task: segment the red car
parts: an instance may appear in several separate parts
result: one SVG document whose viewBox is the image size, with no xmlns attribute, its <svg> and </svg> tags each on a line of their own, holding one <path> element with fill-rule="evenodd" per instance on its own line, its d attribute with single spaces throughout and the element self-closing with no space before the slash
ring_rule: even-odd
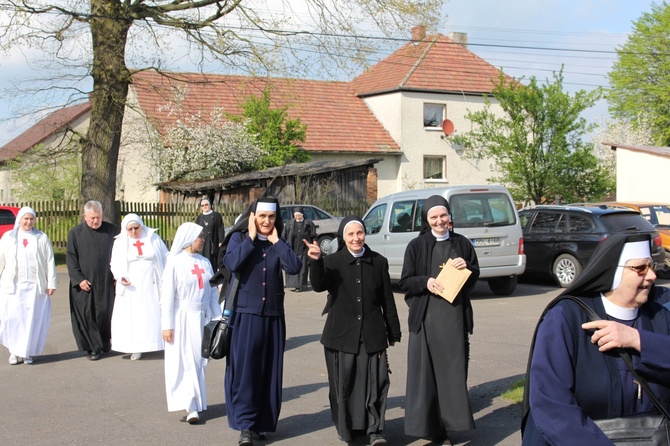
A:
<svg viewBox="0 0 670 446">
<path fill-rule="evenodd" d="M 6 232 L 12 230 L 14 226 L 16 218 L 20 208 L 7 206 L 0 206 L 0 238 Z"/>
</svg>

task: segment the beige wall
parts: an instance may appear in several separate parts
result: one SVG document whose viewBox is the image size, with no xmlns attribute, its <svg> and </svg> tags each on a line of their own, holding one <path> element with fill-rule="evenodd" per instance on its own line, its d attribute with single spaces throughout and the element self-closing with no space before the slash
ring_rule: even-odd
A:
<svg viewBox="0 0 670 446">
<path fill-rule="evenodd" d="M 670 191 L 667 180 L 667 173 L 670 169 L 670 158 L 645 152 L 635 151 L 617 147 L 616 152 L 616 181 L 616 201 L 639 201 L 665 203 L 670 203 Z"/>
<path fill-rule="evenodd" d="M 477 111 L 484 108 L 483 98 L 479 96 L 470 96 L 450 94 L 410 92 L 397 92 L 364 99 L 366 103 L 376 117 L 400 146 L 402 150 L 402 156 L 394 162 L 387 160 L 377 166 L 380 172 L 379 185 L 379 196 L 409 189 L 444 186 L 448 185 L 485 184 L 493 174 L 494 167 L 489 160 L 466 159 L 460 146 L 455 145 L 440 129 L 426 129 L 423 125 L 423 107 L 425 103 L 446 105 L 446 117 L 454 123 L 456 134 L 469 131 L 472 123 L 464 117 L 470 111 Z M 423 158 L 430 155 L 446 157 L 446 180 L 423 180 Z M 503 113 L 498 106 L 494 104 L 494 110 Z"/>
</svg>

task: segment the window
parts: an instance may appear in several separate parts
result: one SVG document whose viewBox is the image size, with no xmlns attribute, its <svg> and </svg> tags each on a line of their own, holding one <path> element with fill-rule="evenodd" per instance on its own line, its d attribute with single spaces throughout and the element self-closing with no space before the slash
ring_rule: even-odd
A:
<svg viewBox="0 0 670 446">
<path fill-rule="evenodd" d="M 423 122 L 424 128 L 440 128 L 444 119 L 445 115 L 445 105 L 439 104 L 424 104 Z"/>
<path fill-rule="evenodd" d="M 426 156 L 428 157 L 424 157 L 424 180 L 445 180 L 445 165 L 446 161 L 445 157 L 430 157 Z"/>
<path fill-rule="evenodd" d="M 401 201 L 393 203 L 391 211 L 390 226 L 390 232 L 412 232 L 412 223 L 415 204 L 415 200 L 410 201 Z"/>
<path fill-rule="evenodd" d="M 594 226 L 590 218 L 580 215 L 569 215 L 569 232 L 572 233 L 590 232 Z"/>
<path fill-rule="evenodd" d="M 562 232 L 566 232 L 557 230 L 558 223 L 561 219 L 562 214 L 555 212 L 538 212 L 536 217 L 531 227 L 530 232 L 533 233 L 543 233 Z"/>
<path fill-rule="evenodd" d="M 364 220 L 364 222 L 366 229 L 366 234 L 376 234 L 380 232 L 383 224 L 384 217 L 385 211 L 386 213 L 387 204 L 382 204 L 369 211 L 367 215 Z"/>
</svg>

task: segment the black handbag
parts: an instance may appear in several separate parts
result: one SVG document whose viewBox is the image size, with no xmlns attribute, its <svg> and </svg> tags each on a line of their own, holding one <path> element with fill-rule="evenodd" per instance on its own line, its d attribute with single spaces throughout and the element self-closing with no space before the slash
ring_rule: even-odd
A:
<svg viewBox="0 0 670 446">
<path fill-rule="evenodd" d="M 230 287 L 228 289 L 222 288 L 222 292 L 230 291 L 227 295 L 222 317 L 218 320 L 212 320 L 204 326 L 201 347 L 201 354 L 203 358 L 221 359 L 227 356 L 229 352 L 232 333 L 232 329 L 230 326 L 230 319 L 236 295 L 238 280 L 236 275 L 232 275 Z"/>
<path fill-rule="evenodd" d="M 636 380 L 657 409 L 659 413 L 654 414 L 635 415 L 608 419 L 592 420 L 615 445 L 630 446 L 670 446 L 670 414 L 660 403 L 649 387 L 647 382 L 634 370 L 632 360 L 629 353 L 619 348 L 619 353 Z M 562 296 L 577 303 L 588 313 L 590 321 L 601 320 L 598 314 L 581 300 L 572 296 Z"/>
</svg>

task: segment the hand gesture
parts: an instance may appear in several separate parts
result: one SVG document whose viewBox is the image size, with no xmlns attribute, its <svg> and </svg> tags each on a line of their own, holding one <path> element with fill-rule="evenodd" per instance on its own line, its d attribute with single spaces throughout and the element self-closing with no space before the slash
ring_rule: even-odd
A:
<svg viewBox="0 0 670 446">
<path fill-rule="evenodd" d="M 310 244 L 306 239 L 302 239 L 303 243 L 308 247 L 307 255 L 310 259 L 317 260 L 320 258 L 322 253 L 320 248 L 316 241 L 311 242 Z"/>
<path fill-rule="evenodd" d="M 591 338 L 591 342 L 599 346 L 599 351 L 604 352 L 616 348 L 632 348 L 639 351 L 641 347 L 640 338 L 640 334 L 638 330 L 615 321 L 601 320 L 582 324 L 583 330 L 595 330 Z"/>
<path fill-rule="evenodd" d="M 272 228 L 274 229 L 273 230 L 272 232 L 268 237 L 268 241 L 269 241 L 273 244 L 279 241 L 279 237 L 276 226 Z"/>
<path fill-rule="evenodd" d="M 256 225 L 255 220 L 255 216 L 254 212 L 251 212 L 249 216 L 248 225 L 248 234 L 252 241 L 255 240 L 257 233 Z"/>
</svg>

